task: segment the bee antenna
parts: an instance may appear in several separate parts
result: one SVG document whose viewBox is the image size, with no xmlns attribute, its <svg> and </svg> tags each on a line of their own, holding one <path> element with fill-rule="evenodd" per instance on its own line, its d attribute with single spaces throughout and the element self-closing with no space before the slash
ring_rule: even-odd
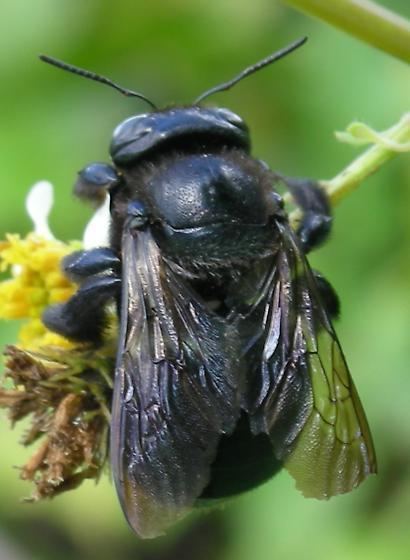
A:
<svg viewBox="0 0 410 560">
<path fill-rule="evenodd" d="M 159 110 L 154 103 L 142 94 L 122 87 L 111 80 L 101 75 L 95 73 L 75 66 L 46 55 L 39 55 L 40 60 L 61 69 L 83 77 L 109 86 L 115 89 L 124 95 L 130 97 L 136 97 L 142 99 L 151 106 L 155 110 Z"/>
<path fill-rule="evenodd" d="M 281 59 L 301 46 L 307 41 L 307 37 L 303 37 L 284 48 L 272 54 L 251 66 L 245 69 L 232 79 L 228 81 L 213 87 L 201 94 L 194 102 L 194 104 L 198 104 L 206 98 L 218 92 L 227 90 L 231 88 L 241 80 L 263 68 Z"/>
</svg>

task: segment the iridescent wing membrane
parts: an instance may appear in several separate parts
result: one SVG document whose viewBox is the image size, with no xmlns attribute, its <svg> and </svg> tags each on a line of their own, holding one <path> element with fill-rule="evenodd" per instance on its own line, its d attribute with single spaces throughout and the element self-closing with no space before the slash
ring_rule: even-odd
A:
<svg viewBox="0 0 410 560">
<path fill-rule="evenodd" d="M 297 487 L 307 496 L 322 498 L 349 491 L 376 469 L 375 455 L 368 425 L 336 336 L 320 298 L 314 276 L 288 225 L 277 224 L 281 231 L 281 248 L 253 273 L 255 280 L 247 283 L 248 298 L 243 293 L 229 318 L 220 318 L 208 309 L 163 259 L 149 230 L 125 233 L 123 240 L 123 287 L 120 337 L 114 394 L 111 442 L 113 473 L 120 499 L 129 523 L 143 537 L 155 537 L 190 510 L 209 482 L 210 470 L 221 436 L 233 433 L 242 408 L 247 411 L 253 434 L 265 433 L 270 437 L 275 455 L 296 479 Z"/>
<path fill-rule="evenodd" d="M 239 383 L 240 376 L 239 349 L 234 347 L 236 338 L 229 335 L 230 326 L 206 310 L 164 261 L 149 230 L 134 232 L 125 232 L 123 239 L 123 286 L 121 318 L 121 328 L 113 403 L 111 443 L 113 474 L 122 506 L 129 522 L 141 537 L 152 537 L 162 533 L 167 527 L 188 512 L 209 481 L 210 466 L 214 459 L 221 434 L 230 434 L 234 429 L 240 412 Z M 233 343 L 220 344 L 225 339 Z"/>
<path fill-rule="evenodd" d="M 262 335 L 256 348 L 261 357 L 261 362 L 257 363 L 255 357 L 251 357 L 251 383 L 248 392 L 247 405 L 253 433 L 265 432 L 270 436 L 276 457 L 281 460 L 296 481 L 297 486 L 305 496 L 322 499 L 351 490 L 370 474 L 376 472 L 376 459 L 368 424 L 339 343 L 318 292 L 316 281 L 304 255 L 288 225 L 277 224 L 281 231 L 282 246 L 267 272 L 264 290 L 265 296 L 255 304 L 252 312 L 262 318 Z"/>
</svg>

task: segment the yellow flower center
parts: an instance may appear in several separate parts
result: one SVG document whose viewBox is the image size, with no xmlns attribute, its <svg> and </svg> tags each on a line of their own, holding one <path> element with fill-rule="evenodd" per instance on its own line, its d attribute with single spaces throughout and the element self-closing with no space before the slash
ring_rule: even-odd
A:
<svg viewBox="0 0 410 560">
<path fill-rule="evenodd" d="M 14 234 L 7 236 L 6 241 L 0 242 L 0 271 L 10 273 L 11 277 L 0 283 L 0 319 L 21 319 L 26 320 L 19 332 L 19 339 L 23 347 L 31 350 L 47 345 L 52 345 L 66 347 L 72 345 L 69 341 L 47 330 L 41 321 L 41 316 L 45 308 L 49 305 L 66 301 L 76 290 L 76 286 L 63 275 L 60 270 L 60 264 L 63 257 L 75 250 L 80 248 L 80 243 L 76 242 L 66 244 L 60 241 L 47 239 L 31 233 L 24 238 Z"/>
</svg>

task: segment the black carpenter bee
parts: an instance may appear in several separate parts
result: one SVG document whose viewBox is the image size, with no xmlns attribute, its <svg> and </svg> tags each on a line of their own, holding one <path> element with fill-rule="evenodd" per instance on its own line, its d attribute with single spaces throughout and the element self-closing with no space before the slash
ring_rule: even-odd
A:
<svg viewBox="0 0 410 560">
<path fill-rule="evenodd" d="M 291 229 L 281 196 L 274 190 L 279 177 L 251 155 L 249 129 L 241 118 L 227 109 L 201 107 L 200 102 L 213 93 L 227 89 L 243 78 L 302 45 L 303 39 L 248 68 L 232 80 L 207 91 L 190 106 L 159 110 L 142 95 L 125 89 L 103 77 L 44 56 L 45 61 L 146 100 L 154 111 L 130 117 L 115 128 L 110 149 L 113 165 L 93 163 L 80 172 L 75 190 L 80 196 L 97 199 L 108 191 L 111 217 L 110 246 L 76 253 L 66 258 L 63 270 L 80 284 L 77 292 L 67 303 L 47 309 L 43 321 L 51 329 L 72 339 L 99 344 L 103 335 L 107 303 L 116 301 L 120 323 L 112 410 L 111 441 L 112 472 L 121 504 L 130 525 L 142 537 L 156 537 L 200 501 L 223 499 L 260 484 L 285 465 L 304 495 L 321 499 L 351 490 L 376 469 L 375 454 L 366 418 L 330 319 L 338 313 L 338 298 L 327 281 L 309 267 L 305 254 L 324 240 L 330 229 L 331 219 L 327 196 L 313 181 L 282 178 L 304 215 L 296 233 Z"/>
</svg>

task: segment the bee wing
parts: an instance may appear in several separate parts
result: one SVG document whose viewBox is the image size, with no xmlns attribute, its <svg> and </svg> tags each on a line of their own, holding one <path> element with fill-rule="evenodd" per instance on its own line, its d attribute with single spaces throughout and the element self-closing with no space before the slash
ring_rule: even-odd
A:
<svg viewBox="0 0 410 560">
<path fill-rule="evenodd" d="M 254 370 L 252 393 L 248 407 L 254 433 L 266 432 L 270 437 L 276 455 L 295 479 L 297 487 L 306 496 L 322 499 L 352 490 L 371 473 L 376 472 L 376 459 L 368 423 L 336 335 L 320 297 L 315 280 L 306 259 L 289 227 L 281 225 L 283 245 L 266 278 L 265 297 L 258 305 L 263 319 L 259 350 L 262 356 L 257 374 Z"/>
<path fill-rule="evenodd" d="M 131 526 L 141 537 L 153 537 L 163 533 L 165 528 L 186 514 L 209 482 L 210 470 L 221 434 L 232 432 L 239 416 L 238 372 L 231 364 L 238 350 L 229 347 L 220 349 L 226 324 L 209 314 L 174 271 L 163 260 L 150 231 L 146 230 L 135 234 L 125 233 L 123 239 L 123 285 L 120 335 L 113 402 L 111 448 L 113 475 L 124 512 Z"/>
</svg>

